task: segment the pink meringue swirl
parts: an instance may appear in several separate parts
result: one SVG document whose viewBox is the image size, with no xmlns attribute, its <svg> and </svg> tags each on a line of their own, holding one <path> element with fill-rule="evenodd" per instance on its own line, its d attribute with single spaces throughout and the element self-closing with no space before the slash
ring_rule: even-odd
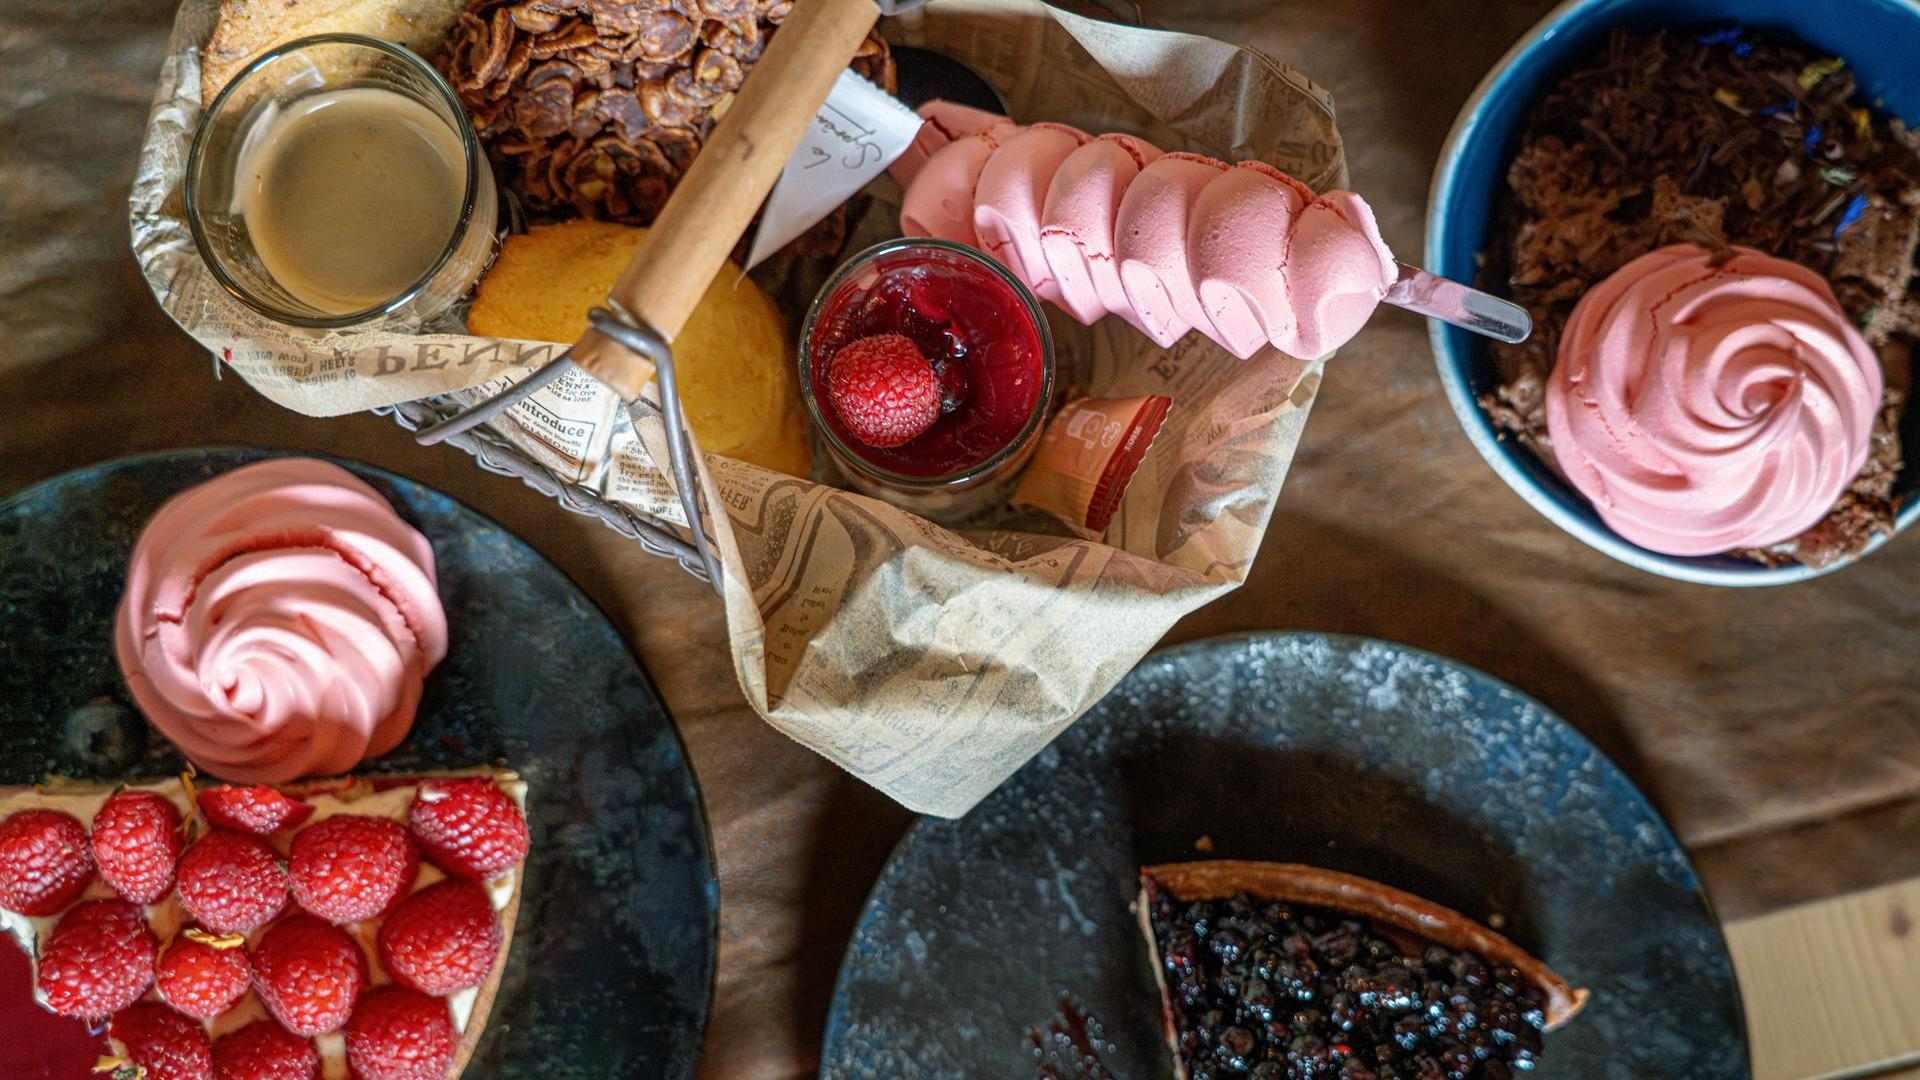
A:
<svg viewBox="0 0 1920 1080">
<path fill-rule="evenodd" d="M 1545 397 L 1549 432 L 1559 466 L 1610 527 L 1630 541 L 1660 553 L 1693 556 L 1771 545 L 1799 535 L 1824 517 L 1866 463 L 1873 420 L 1882 400 L 1883 375 L 1873 350 L 1850 322 L 1824 278 L 1802 266 L 1744 248 L 1716 266 L 1707 250 L 1676 244 L 1639 257 L 1587 292 L 1569 319 Z"/>
<path fill-rule="evenodd" d="M 223 779 L 245 783 L 281 783 L 301 776 L 339 774 L 394 748 L 411 728 L 426 673 L 447 653 L 447 624 L 437 590 L 431 546 L 377 492 L 340 467 L 310 459 L 276 459 L 236 469 L 169 499 L 149 521 L 134 547 L 114 639 L 119 664 L 139 709 L 198 766 Z"/>
<path fill-rule="evenodd" d="M 1165 348 L 1196 329 L 1242 360 L 1269 345 L 1300 358 L 1317 359 L 1346 343 L 1364 326 L 1397 278 L 1398 267 L 1365 200 L 1345 190 L 1317 195 L 1298 180 L 1258 160 L 1230 164 L 1197 154 L 1163 152 L 1143 140 L 1123 134 L 1090 135 L 1067 125 L 1044 122 L 1020 128 L 990 114 L 937 102 L 922 108 L 929 121 L 892 173 L 905 185 L 900 222 L 905 236 L 923 235 L 984 248 L 1035 292 L 1089 326 L 1109 313 L 1121 317 Z"/>
</svg>

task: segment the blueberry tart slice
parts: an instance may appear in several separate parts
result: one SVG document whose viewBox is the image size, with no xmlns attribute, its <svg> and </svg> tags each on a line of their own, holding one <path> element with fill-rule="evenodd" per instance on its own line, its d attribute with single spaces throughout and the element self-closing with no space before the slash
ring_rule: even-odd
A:
<svg viewBox="0 0 1920 1080">
<path fill-rule="evenodd" d="M 1500 1080 L 1531 1071 L 1540 1059 L 1543 1033 L 1568 1022 L 1589 997 L 1510 941 L 1456 912 L 1370 880 L 1304 865 L 1220 860 L 1143 867 L 1137 910 L 1162 993 L 1165 1029 L 1180 1080 L 1335 1078 L 1339 1080 Z"/>
</svg>

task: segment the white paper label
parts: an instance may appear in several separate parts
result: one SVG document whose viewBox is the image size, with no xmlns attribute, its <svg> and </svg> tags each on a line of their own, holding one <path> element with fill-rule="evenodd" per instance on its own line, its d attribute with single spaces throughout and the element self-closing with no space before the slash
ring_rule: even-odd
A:
<svg viewBox="0 0 1920 1080">
<path fill-rule="evenodd" d="M 748 270 L 804 232 L 875 178 L 910 146 L 923 120 L 893 97 L 851 71 L 844 71 L 784 168 L 765 204 L 747 263 Z"/>
</svg>

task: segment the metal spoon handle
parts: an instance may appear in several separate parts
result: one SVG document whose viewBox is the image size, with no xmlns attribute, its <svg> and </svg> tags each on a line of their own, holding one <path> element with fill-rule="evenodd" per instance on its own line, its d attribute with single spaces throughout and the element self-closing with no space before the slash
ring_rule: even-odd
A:
<svg viewBox="0 0 1920 1080">
<path fill-rule="evenodd" d="M 1384 297 L 1386 303 L 1510 344 L 1526 341 L 1532 330 L 1531 318 L 1525 309 L 1511 302 L 1405 263 L 1399 263 L 1399 278 Z"/>
</svg>

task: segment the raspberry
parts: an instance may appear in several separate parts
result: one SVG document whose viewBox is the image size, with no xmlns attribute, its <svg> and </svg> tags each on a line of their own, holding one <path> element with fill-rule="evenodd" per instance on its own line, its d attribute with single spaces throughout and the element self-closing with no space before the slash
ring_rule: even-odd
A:
<svg viewBox="0 0 1920 1080">
<path fill-rule="evenodd" d="M 527 852 L 529 843 L 527 822 L 518 805 L 491 779 L 482 777 L 422 782 L 409 811 L 409 826 L 429 859 L 451 875 L 484 880 L 520 864 Z"/>
<path fill-rule="evenodd" d="M 442 1080 L 450 1068 L 456 1051 L 457 1039 L 445 1001 L 396 985 L 375 989 L 361 999 L 346 1027 L 345 1040 L 349 1066 L 358 1080 Z"/>
<path fill-rule="evenodd" d="M 251 954 L 256 991 L 266 1009 L 293 1034 L 311 1037 L 334 1031 L 346 1022 L 360 993 L 368 984 L 367 961 L 358 943 L 342 929 L 309 915 L 294 914 L 270 927 Z"/>
<path fill-rule="evenodd" d="M 266 786 L 238 787 L 228 786 L 200 790 L 196 800 L 201 811 L 212 825 L 263 836 L 297 826 L 306 820 L 314 811 L 311 805 Z"/>
<path fill-rule="evenodd" d="M 274 851 L 256 836 L 216 829 L 189 846 L 178 862 L 177 889 L 183 908 L 206 928 L 218 933 L 246 933 L 271 920 L 286 904 L 287 876 Z"/>
<path fill-rule="evenodd" d="M 173 940 L 159 958 L 155 971 L 155 983 L 161 997 L 176 1010 L 201 1020 L 213 1020 L 232 1006 L 249 989 L 251 971 L 240 935 L 218 937 L 197 929 L 189 929 Z"/>
<path fill-rule="evenodd" d="M 409 896 L 398 904 L 378 930 L 377 943 L 381 962 L 394 981 L 432 995 L 442 996 L 483 983 L 497 958 L 501 942 L 501 929 L 485 890 L 474 882 L 449 878 Z"/>
<path fill-rule="evenodd" d="M 319 1080 L 321 1065 L 320 1057 L 310 1042 L 287 1031 L 274 1021 L 269 1019 L 256 1021 L 218 1040 L 213 1047 L 214 1080 Z"/>
<path fill-rule="evenodd" d="M 153 904 L 173 888 L 175 865 L 181 850 L 181 815 L 172 802 L 152 791 L 122 790 L 112 795 L 93 818 L 91 838 L 94 859 L 103 878 L 124 898 L 137 904 Z"/>
<path fill-rule="evenodd" d="M 138 1000 L 153 981 L 157 942 L 136 906 L 120 899 L 98 899 L 77 904 L 59 920 L 40 957 L 39 984 L 47 1007 L 59 1015 L 93 1019 L 107 1017 Z"/>
<path fill-rule="evenodd" d="M 837 351 L 827 365 L 827 398 L 853 437 L 865 445 L 880 448 L 899 447 L 924 433 L 938 419 L 941 403 L 941 386 L 932 366 L 910 339 L 897 333 L 860 338 Z"/>
<path fill-rule="evenodd" d="M 144 1080 L 213 1080 L 213 1067 L 208 1035 L 200 1024 L 157 1003 L 139 1001 L 113 1017 L 109 1031 L 111 1037 L 124 1045 L 126 1058 L 144 1070 Z"/>
<path fill-rule="evenodd" d="M 380 916 L 409 890 L 418 869 L 418 852 L 406 829 L 389 819 L 355 815 L 341 815 L 320 821 L 293 836 L 288 871 L 293 896 L 303 909 L 336 923 L 351 923 Z"/>
<path fill-rule="evenodd" d="M 36 809 L 19 811 L 0 821 L 0 907 L 30 916 L 55 915 L 78 898 L 94 875 L 94 863 L 84 826 L 73 816 L 57 811 Z"/>
</svg>

